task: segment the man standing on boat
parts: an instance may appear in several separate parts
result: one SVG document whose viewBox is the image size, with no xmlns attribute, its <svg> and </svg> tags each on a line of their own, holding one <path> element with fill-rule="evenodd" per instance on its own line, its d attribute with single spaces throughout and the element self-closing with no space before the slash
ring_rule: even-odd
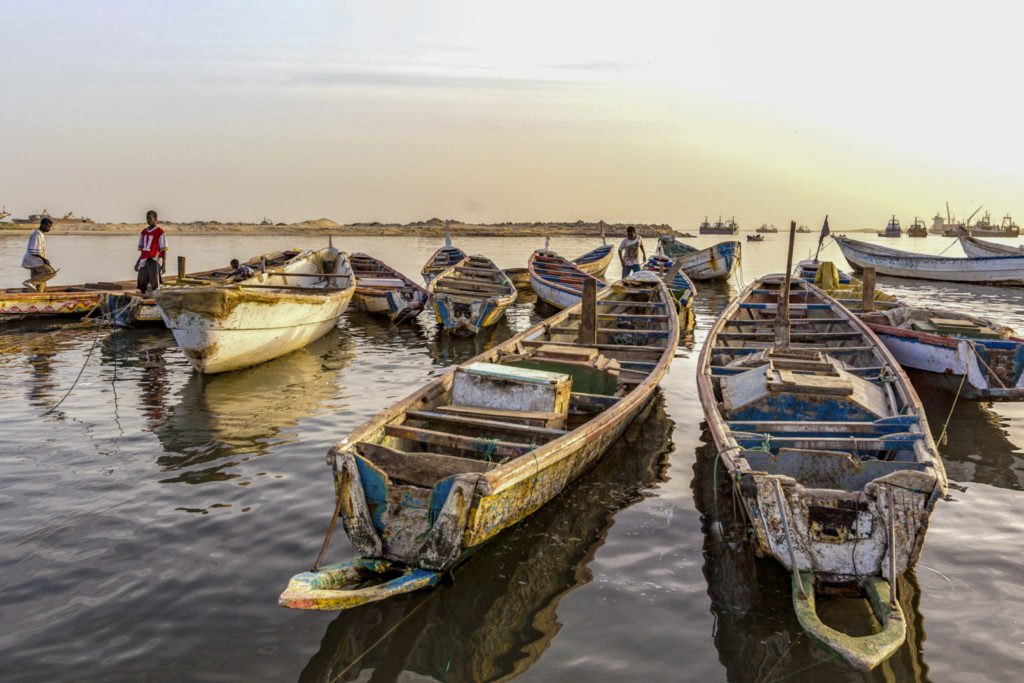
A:
<svg viewBox="0 0 1024 683">
<path fill-rule="evenodd" d="M 164 230 L 157 225 L 157 211 L 149 210 L 146 215 L 147 226 L 141 233 L 138 245 L 140 254 L 134 268 L 138 273 L 137 284 L 140 292 L 146 293 L 159 287 L 161 280 L 161 275 L 166 269 L 166 256 L 167 248 Z"/>
<path fill-rule="evenodd" d="M 640 262 L 639 255 L 643 253 L 643 262 L 647 259 L 644 247 L 642 241 L 637 235 L 635 227 L 629 226 L 627 229 L 627 237 L 621 241 L 618 250 L 618 254 L 622 271 L 622 277 L 624 278 L 631 274 L 640 270 Z"/>
<path fill-rule="evenodd" d="M 30 270 L 30 278 L 22 283 L 28 289 L 41 292 L 45 291 L 47 281 L 56 275 L 56 271 L 45 256 L 45 233 L 49 232 L 52 227 L 52 220 L 48 217 L 43 217 L 38 228 L 31 233 L 27 248 L 21 266 Z"/>
</svg>

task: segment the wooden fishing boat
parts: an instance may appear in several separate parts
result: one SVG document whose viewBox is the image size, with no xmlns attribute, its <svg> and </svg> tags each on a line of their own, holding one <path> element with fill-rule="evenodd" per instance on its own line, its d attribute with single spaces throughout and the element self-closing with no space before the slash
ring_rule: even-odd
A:
<svg viewBox="0 0 1024 683">
<path fill-rule="evenodd" d="M 324 335 L 334 327 L 355 292 L 355 280 L 346 255 L 332 247 L 319 250 L 302 252 L 278 267 L 261 272 L 241 283 L 198 286 L 163 287 L 152 293 L 165 323 L 196 370 L 206 373 L 218 373 L 252 366 L 289 353 Z"/>
<path fill-rule="evenodd" d="M 1009 256 L 963 258 L 927 255 L 893 249 L 843 237 L 834 237 L 849 264 L 858 270 L 867 267 L 874 267 L 877 273 L 881 275 L 953 282 L 967 282 L 985 284 L 1024 285 L 1024 254 Z"/>
<path fill-rule="evenodd" d="M 415 318 L 423 309 L 429 297 L 427 290 L 403 274 L 378 259 L 363 253 L 356 253 L 351 256 L 349 261 L 356 280 L 355 301 L 360 309 L 369 313 L 387 316 L 394 324 Z"/>
<path fill-rule="evenodd" d="M 318 568 L 330 539 L 330 530 L 314 569 L 294 576 L 278 601 L 282 606 L 324 610 L 344 609 L 435 585 L 442 576 L 492 537 L 535 512 L 596 461 L 613 444 L 649 401 L 674 356 L 679 333 L 671 295 L 662 283 L 626 279 L 602 289 L 595 298 L 564 311 L 451 370 L 349 433 L 329 453 L 336 484 L 336 505 L 331 528 L 339 515 L 350 540 L 362 558 Z"/>
<path fill-rule="evenodd" d="M 573 261 L 581 271 L 598 278 L 602 278 L 612 260 L 613 254 L 612 245 L 605 244 L 596 248 L 573 260 Z"/>
<path fill-rule="evenodd" d="M 874 332 L 902 367 L 926 372 L 931 381 L 968 399 L 1013 401 L 1024 400 L 1024 339 L 1018 338 L 1013 330 L 990 319 L 955 310 L 940 310 L 909 306 L 876 289 L 871 312 L 863 312 L 861 281 L 837 270 L 831 262 L 823 262 L 814 269 L 811 281 L 860 316 L 862 321 Z M 811 269 L 798 264 L 793 276 L 806 278 Z"/>
<path fill-rule="evenodd" d="M 698 361 L 697 388 L 718 455 L 746 512 L 757 553 L 774 556 L 792 575 L 792 601 L 800 624 L 814 641 L 857 669 L 870 670 L 893 654 L 905 639 L 905 620 L 895 594 L 895 579 L 918 560 L 933 507 L 946 491 L 946 475 L 929 430 L 922 405 L 901 368 L 869 328 L 841 304 L 807 282 L 776 274 L 756 281 L 727 306 L 710 331 Z M 868 599 L 882 630 L 857 638 L 823 624 L 815 610 L 815 594 L 833 589 L 859 588 Z"/>
<path fill-rule="evenodd" d="M 689 246 L 669 234 L 659 238 L 658 242 L 659 250 L 671 259 L 682 259 L 682 268 L 692 280 L 718 280 L 727 279 L 731 276 L 741 259 L 741 244 L 737 241 L 725 241 L 708 248 L 700 249 Z"/>
<path fill-rule="evenodd" d="M 1015 245 L 996 243 L 980 239 L 963 233 L 957 236 L 963 250 L 968 257 L 977 258 L 995 256 L 1018 256 L 1024 254 L 1024 248 Z"/>
<path fill-rule="evenodd" d="M 751 242 L 763 242 L 765 238 L 763 234 L 747 234 L 746 237 L 746 241 Z"/>
<path fill-rule="evenodd" d="M 458 247 L 453 246 L 448 221 L 445 221 L 445 245 L 433 253 L 424 266 L 421 273 L 428 286 L 431 281 L 441 273 L 456 265 L 467 257 L 466 253 Z"/>
<path fill-rule="evenodd" d="M 681 330 L 691 330 L 695 323 L 695 315 L 693 309 L 693 301 L 697 294 L 696 287 L 681 269 L 673 269 L 675 261 L 659 253 L 650 257 L 643 267 L 644 270 L 655 274 L 664 281 L 667 276 L 672 276 L 670 281 L 665 282 L 671 294 L 676 301 Z"/>
<path fill-rule="evenodd" d="M 599 290 L 607 285 L 593 276 L 583 271 L 573 262 L 566 259 L 547 249 L 540 249 L 532 254 L 528 263 L 528 270 L 530 274 L 530 283 L 538 298 L 556 308 L 563 309 L 579 303 L 582 297 L 584 281 L 594 279 Z"/>
<path fill-rule="evenodd" d="M 494 325 L 503 317 L 507 308 L 514 303 L 517 297 L 517 290 L 507 276 L 489 259 L 479 254 L 465 258 L 430 281 L 428 288 L 433 300 L 436 318 L 446 332 L 458 336 L 475 336 L 482 329 Z"/>
<path fill-rule="evenodd" d="M 512 283 L 518 288 L 524 288 L 529 287 L 530 281 L 528 268 L 507 268 L 502 270 Z"/>
</svg>

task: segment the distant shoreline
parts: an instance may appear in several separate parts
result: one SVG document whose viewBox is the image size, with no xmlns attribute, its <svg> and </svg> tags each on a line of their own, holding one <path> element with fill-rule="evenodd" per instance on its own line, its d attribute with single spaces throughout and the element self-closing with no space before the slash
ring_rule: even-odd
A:
<svg viewBox="0 0 1024 683">
<path fill-rule="evenodd" d="M 445 233 L 444 221 L 437 219 L 406 224 L 372 222 L 342 225 L 328 219 L 320 219 L 289 224 L 220 223 L 215 221 L 182 223 L 160 222 L 161 226 L 171 234 L 209 235 L 315 235 L 348 236 L 404 236 L 443 237 Z M 619 223 L 588 223 L 579 221 L 574 223 L 552 222 L 536 222 L 481 224 L 450 222 L 450 231 L 453 236 L 519 237 L 556 236 L 600 236 L 603 228 L 606 238 L 624 237 L 627 226 L 635 225 L 642 236 L 684 235 L 665 224 Z M 144 223 L 89 223 L 55 223 L 50 234 L 72 234 L 113 235 L 139 232 L 145 227 Z M 23 233 L 35 228 L 38 224 L 22 224 L 0 223 L 0 233 Z"/>
</svg>

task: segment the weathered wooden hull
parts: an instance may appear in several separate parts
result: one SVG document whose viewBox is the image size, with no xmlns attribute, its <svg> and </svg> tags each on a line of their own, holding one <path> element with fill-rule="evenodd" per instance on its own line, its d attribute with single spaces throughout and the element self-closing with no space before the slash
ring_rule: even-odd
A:
<svg viewBox="0 0 1024 683">
<path fill-rule="evenodd" d="M 891 582 L 919 558 L 933 507 L 946 490 L 945 472 L 927 426 L 920 401 L 899 365 L 866 325 L 820 289 L 794 280 L 795 290 L 804 298 L 790 306 L 794 343 L 788 359 L 803 353 L 844 359 L 847 375 L 834 371 L 841 382 L 852 382 L 849 395 L 824 392 L 828 383 L 811 376 L 803 389 L 787 389 L 805 370 L 775 370 L 762 340 L 764 336 L 747 322 L 768 322 L 782 276 L 770 276 L 754 283 L 725 309 L 709 333 L 698 362 L 698 390 L 717 452 L 747 513 L 757 553 L 773 556 L 794 575 L 794 606 L 804 628 L 813 639 L 857 668 L 869 669 L 890 656 L 902 640 L 901 615 L 878 607 L 876 614 L 887 623 L 882 633 L 855 639 L 824 626 L 814 613 L 813 584 L 861 584 L 874 604 L 878 578 Z M 846 412 L 850 408 L 833 396 L 864 397 L 857 411 L 880 410 L 875 420 Z M 877 381 L 880 372 L 887 376 L 885 383 Z M 857 378 L 848 373 L 864 368 Z M 807 367 L 794 359 L 794 368 Z"/>
<path fill-rule="evenodd" d="M 963 258 L 923 255 L 883 247 L 845 238 L 836 237 L 835 241 L 839 246 L 847 260 L 855 269 L 862 270 L 866 267 L 873 267 L 879 275 L 920 279 L 985 284 L 1024 285 L 1024 255 Z"/>
<path fill-rule="evenodd" d="M 450 243 L 445 246 L 437 250 L 428 260 L 421 272 L 425 282 L 429 285 L 436 277 L 467 257 L 466 253 L 457 247 L 452 246 Z"/>
<path fill-rule="evenodd" d="M 469 337 L 477 335 L 482 329 L 495 325 L 504 315 L 508 307 L 515 301 L 514 297 L 503 297 L 477 301 L 467 304 L 470 308 L 460 311 L 456 301 L 444 296 L 433 297 L 436 320 L 446 332 L 458 337 Z"/>
<path fill-rule="evenodd" d="M 102 291 L 80 291 L 72 292 L 51 290 L 42 292 L 0 292 L 0 323 L 47 318 L 70 319 L 80 318 L 87 313 L 96 309 L 99 305 Z"/>
<path fill-rule="evenodd" d="M 554 252 L 547 250 L 538 250 L 531 255 L 528 265 L 530 285 L 540 300 L 558 309 L 564 309 L 578 304 L 581 300 L 584 280 L 597 277 L 582 270 L 576 263 L 557 256 Z M 604 282 L 597 280 L 598 290 L 606 286 Z"/>
<path fill-rule="evenodd" d="M 636 353 L 656 354 L 657 362 L 639 364 L 650 367 L 625 395 L 608 396 L 607 407 L 580 426 L 551 435 L 544 443 L 522 447 L 513 457 L 504 457 L 501 449 L 515 445 L 493 440 L 494 460 L 503 459 L 496 464 L 441 479 L 430 488 L 410 489 L 388 479 L 357 451 L 360 443 L 378 443 L 388 434 L 403 434 L 404 416 L 451 390 L 457 367 L 353 431 L 336 445 L 331 454 L 340 514 L 349 539 L 364 558 L 386 560 L 411 568 L 442 572 L 455 566 L 492 537 L 536 511 L 590 466 L 608 449 L 650 400 L 657 385 L 667 371 L 678 342 L 678 323 L 673 315 L 661 315 L 657 336 L 665 345 L 643 348 L 622 342 Z M 281 605 L 318 609 L 338 609 L 354 605 L 352 590 L 330 590 L 330 581 L 316 580 L 317 571 L 297 575 L 281 598 Z M 522 355 L 524 348 L 561 342 L 551 340 L 554 331 L 579 316 L 580 306 L 565 310 L 464 364 L 495 363 L 505 357 Z M 653 292 L 652 299 L 661 310 L 671 310 L 672 298 L 662 283 L 622 284 L 619 291 Z M 362 594 L 362 603 L 406 591 L 405 579 L 394 580 L 385 589 Z M 418 508 L 420 512 L 401 510 L 380 503 L 401 492 L 403 507 Z M 613 289 L 609 288 L 599 293 L 598 302 L 611 299 Z M 645 334 L 624 329 L 622 335 Z M 325 571 L 344 571 L 328 566 Z M 480 439 L 485 447 L 490 440 Z"/>
<path fill-rule="evenodd" d="M 529 272 L 527 268 L 507 268 L 502 270 L 513 284 L 520 288 L 527 287 L 529 286 L 530 282 Z"/>
<path fill-rule="evenodd" d="M 960 235 L 958 236 L 960 244 L 967 257 L 980 258 L 994 256 L 1014 256 L 1024 254 L 1024 250 L 1017 246 L 990 242 L 978 239 L 972 236 Z"/>
<path fill-rule="evenodd" d="M 577 267 L 582 271 L 597 278 L 602 278 L 606 272 L 612 260 L 613 252 L 611 245 L 603 245 L 573 260 Z"/>
<path fill-rule="evenodd" d="M 515 287 L 502 270 L 486 257 L 475 255 L 465 258 L 436 276 L 428 286 L 437 321 L 446 332 L 454 336 L 467 337 L 475 336 L 483 329 L 495 325 L 504 315 L 508 307 L 516 301 L 518 294 Z"/>
<path fill-rule="evenodd" d="M 303 254 L 287 263 L 280 270 L 263 272 L 240 284 L 162 288 L 152 294 L 165 323 L 196 370 L 206 373 L 218 373 L 252 366 L 289 353 L 321 337 L 334 327 L 355 293 L 355 284 L 345 254 L 330 248 Z M 325 279 L 323 269 L 325 261 L 332 264 Z M 316 285 L 319 279 L 331 280 Z M 289 284 L 302 281 L 303 285 Z"/>
<path fill-rule="evenodd" d="M 681 331 L 691 330 L 695 324 L 695 314 L 693 310 L 693 301 L 697 295 L 696 287 L 683 270 L 679 270 L 667 286 L 671 294 L 678 304 L 677 308 Z M 643 269 L 664 278 L 671 270 L 674 264 L 673 260 L 662 255 L 655 254 L 644 264 Z"/>
<path fill-rule="evenodd" d="M 730 277 L 740 262 L 742 253 L 740 241 L 725 241 L 704 249 L 693 251 L 693 248 L 680 242 L 674 238 L 668 239 L 667 235 L 659 240 L 659 244 L 666 256 L 675 260 L 682 260 L 682 270 L 693 280 L 722 280 Z"/>
</svg>

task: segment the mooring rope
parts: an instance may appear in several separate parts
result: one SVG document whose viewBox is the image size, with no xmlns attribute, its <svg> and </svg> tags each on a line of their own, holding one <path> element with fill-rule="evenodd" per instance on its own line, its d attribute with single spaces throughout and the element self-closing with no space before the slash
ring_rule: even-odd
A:
<svg viewBox="0 0 1024 683">
<path fill-rule="evenodd" d="M 938 445 L 946 445 L 948 442 L 947 433 L 947 429 L 965 381 L 969 372 L 969 366 L 963 374 L 962 379 L 944 423 L 938 440 Z"/>
</svg>

